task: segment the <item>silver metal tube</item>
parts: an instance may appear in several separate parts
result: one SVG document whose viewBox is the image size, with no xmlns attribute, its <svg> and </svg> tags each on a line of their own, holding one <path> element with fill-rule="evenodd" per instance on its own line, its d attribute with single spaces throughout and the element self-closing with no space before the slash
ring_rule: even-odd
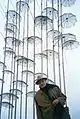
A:
<svg viewBox="0 0 80 119">
<path fill-rule="evenodd" d="M 48 64 L 49 66 L 48 61 L 48 36 L 47 35 L 48 29 L 47 25 L 48 27 L 47 19 L 46 21 L 46 52 L 47 50 L 46 55 L 47 55 L 46 59 L 47 61 L 45 69 L 46 67 L 47 69 L 47 79 L 49 77 L 48 74 Z M 47 15 L 47 0 L 46 1 L 46 17 Z"/>
<path fill-rule="evenodd" d="M 19 65 L 17 60 L 17 65 L 16 78 L 16 97 L 17 95 L 17 89 L 18 81 L 19 69 Z M 16 112 L 17 108 L 17 99 L 15 99 L 15 105 L 14 109 L 15 107 L 14 112 L 14 119 L 16 119 L 16 114 L 17 110 Z M 20 22 L 20 16 L 19 19 L 19 24 L 18 37 L 18 41 L 20 38 L 20 25 L 21 27 Z M 19 5 L 19 16 L 21 14 L 21 10 Z M 18 54 L 17 52 L 19 58 L 19 43 L 18 45 Z M 16 23 L 17 21 L 17 13 L 16 15 Z M 21 2 L 21 0 L 20 0 L 20 4 Z M 16 46 L 15 45 L 15 47 L 16 47 Z"/>
<path fill-rule="evenodd" d="M 58 63 L 59 75 L 59 80 L 60 90 L 61 88 L 61 77 L 60 64 L 60 44 L 59 37 L 59 33 L 58 36 Z M 57 0 L 58 13 L 58 34 L 60 29 L 59 26 L 59 8 L 60 10 L 59 4 L 59 0 Z"/>
<path fill-rule="evenodd" d="M 25 119 L 27 119 L 27 90 L 28 78 L 28 61 L 27 59 L 27 64 L 26 69 L 27 73 L 26 71 L 26 91 L 25 104 Z M 29 33 L 29 0 L 27 1 L 28 0 L 24 0 L 26 1 L 28 5 L 27 12 L 27 27 L 26 25 L 27 29 L 27 39 L 28 39 Z M 29 48 L 28 44 L 28 40 L 27 41 L 27 48 L 26 46 L 27 50 L 27 55 L 26 53 L 28 59 L 28 46 Z"/>
<path fill-rule="evenodd" d="M 34 71 L 33 84 L 33 119 L 35 119 L 35 103 L 34 99 L 35 93 L 35 8 L 36 8 L 35 4 L 35 0 L 34 1 L 34 66 L 33 73 Z"/>
<path fill-rule="evenodd" d="M 54 11 L 52 10 L 52 25 L 53 35 L 52 33 L 53 39 L 53 80 L 56 85 L 56 80 L 55 67 L 55 53 L 54 46 L 55 48 L 54 41 Z M 52 9 L 54 8 L 54 0 L 52 0 Z"/>
<path fill-rule="evenodd" d="M 41 54 L 43 52 L 43 32 L 42 29 L 43 31 L 42 24 L 42 18 L 41 20 Z M 41 73 L 43 73 L 43 56 L 41 55 Z M 41 0 L 41 17 L 42 15 L 42 10 L 43 0 Z"/>
<path fill-rule="evenodd" d="M 62 17 L 61 18 L 61 40 L 60 38 L 61 42 L 61 46 L 62 56 L 62 68 L 63 80 L 64 92 L 65 96 L 66 94 L 66 87 L 65 80 L 65 76 L 64 63 L 64 55 L 63 44 L 62 31 L 63 33 L 62 24 Z M 60 16 L 62 16 L 62 5 L 62 0 L 60 0 Z"/>
</svg>

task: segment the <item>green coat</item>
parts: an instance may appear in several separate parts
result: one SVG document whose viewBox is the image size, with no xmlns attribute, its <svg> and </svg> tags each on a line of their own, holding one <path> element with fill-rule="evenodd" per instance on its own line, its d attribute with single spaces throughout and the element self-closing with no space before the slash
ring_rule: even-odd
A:
<svg viewBox="0 0 80 119">
<path fill-rule="evenodd" d="M 51 102 L 51 101 L 47 95 L 41 90 L 37 91 L 37 92 L 35 96 L 36 104 L 37 118 L 38 119 L 57 119 L 56 116 L 55 112 L 54 111 L 54 107 Z M 48 90 L 49 94 L 51 97 L 55 96 L 55 98 L 58 98 L 60 103 L 62 104 L 60 105 L 64 105 L 65 101 L 65 98 L 64 93 L 63 95 L 58 87 L 53 87 L 55 88 L 52 88 Z"/>
</svg>

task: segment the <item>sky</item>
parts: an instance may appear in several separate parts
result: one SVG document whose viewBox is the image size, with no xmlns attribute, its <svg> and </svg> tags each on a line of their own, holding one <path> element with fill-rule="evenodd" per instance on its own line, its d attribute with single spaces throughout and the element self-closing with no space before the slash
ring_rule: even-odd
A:
<svg viewBox="0 0 80 119">
<path fill-rule="evenodd" d="M 80 85 L 79 87 L 80 83 L 80 71 L 79 73 L 80 69 L 80 46 L 78 46 L 78 47 L 72 50 L 64 50 L 65 68 L 65 73 L 66 85 L 67 95 L 67 99 L 70 111 L 70 112 L 72 119 L 80 119 Z M 63 7 L 63 13 L 74 13 L 72 14 L 76 15 L 77 20 L 76 24 L 72 27 L 67 29 L 63 29 L 63 33 L 71 33 L 75 35 L 76 35 L 76 40 L 80 42 L 80 15 L 79 11 L 80 7 L 80 0 L 76 0 L 75 4 L 70 7 Z M 0 46 L 0 59 L 1 57 L 0 61 L 4 60 L 3 59 L 3 54 L 4 40 L 3 36 L 5 36 L 5 27 L 6 19 L 5 17 L 7 0 L 2 0 L 4 1 L 0 1 L 0 43 L 1 41 Z M 31 104 L 32 100 L 31 102 L 32 99 L 29 99 L 28 105 L 29 109 L 28 115 L 30 119 L 32 119 L 31 112 L 32 114 L 32 108 Z M 10 0 L 10 9 L 15 9 L 15 5 L 16 1 L 14 1 Z M 40 15 L 39 5 L 39 1 L 37 5 L 36 3 L 36 16 L 39 15 Z M 30 14 L 30 21 L 31 25 L 30 28 L 29 35 L 33 35 L 32 29 L 33 27 L 31 29 L 31 27 L 33 24 L 33 22 L 31 22 L 32 19 Z M 32 13 L 33 15 L 33 10 L 32 12 L 33 6 L 32 8 L 33 4 L 33 2 L 30 7 Z M 8 88 L 6 89 L 5 90 L 5 91 L 9 89 Z M 4 111 L 5 113 L 6 116 L 6 111 Z M 50 5 L 50 3 L 47 4 Z M 56 4 L 55 7 L 56 9 Z M 55 27 L 56 29 L 56 24 Z M 26 37 L 26 32 L 25 35 Z M 37 70 L 39 70 L 38 68 Z M 50 65 L 51 67 L 51 64 Z"/>
</svg>

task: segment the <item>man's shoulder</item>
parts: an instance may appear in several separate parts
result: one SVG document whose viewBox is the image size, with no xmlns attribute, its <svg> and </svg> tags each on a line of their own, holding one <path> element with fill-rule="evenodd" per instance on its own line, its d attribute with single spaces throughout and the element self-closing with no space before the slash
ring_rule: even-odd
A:
<svg viewBox="0 0 80 119">
<path fill-rule="evenodd" d="M 52 88 L 56 88 L 54 87 L 59 88 L 59 86 L 55 84 L 48 84 L 47 83 L 48 87 Z"/>
<path fill-rule="evenodd" d="M 38 92 L 37 90 L 35 95 L 38 95 L 41 91 L 42 90 L 38 90 Z"/>
<path fill-rule="evenodd" d="M 36 90 L 36 93 L 40 92 L 40 88 L 37 92 Z"/>
</svg>

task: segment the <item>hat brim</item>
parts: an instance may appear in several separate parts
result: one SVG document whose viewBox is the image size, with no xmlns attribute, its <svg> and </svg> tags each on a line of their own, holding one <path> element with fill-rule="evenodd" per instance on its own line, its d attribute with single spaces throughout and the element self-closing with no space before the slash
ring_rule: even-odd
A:
<svg viewBox="0 0 80 119">
<path fill-rule="evenodd" d="M 43 79 L 47 80 L 47 78 L 42 78 L 38 80 L 37 79 L 36 84 L 39 85 L 39 81 Z"/>
</svg>

